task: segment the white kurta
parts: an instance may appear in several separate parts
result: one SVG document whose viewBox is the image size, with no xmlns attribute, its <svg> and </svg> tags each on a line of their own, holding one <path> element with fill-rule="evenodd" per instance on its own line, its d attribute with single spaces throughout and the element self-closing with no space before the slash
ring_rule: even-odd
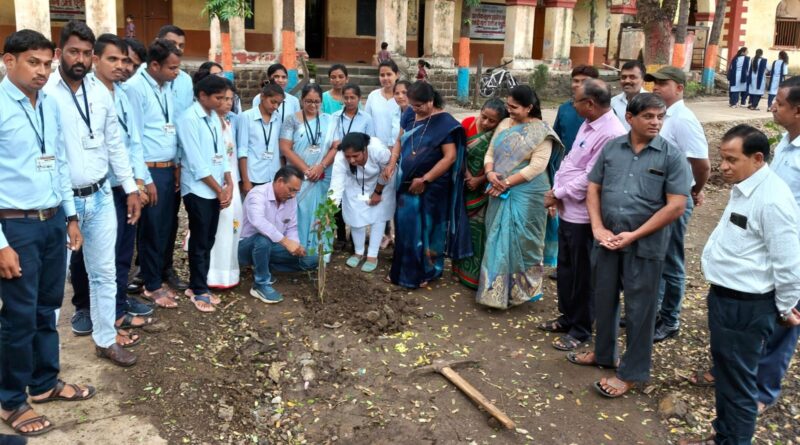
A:
<svg viewBox="0 0 800 445">
<path fill-rule="evenodd" d="M 392 118 L 394 114 L 399 108 L 394 98 L 387 99 L 382 96 L 381 89 L 376 89 L 369 94 L 364 111 L 371 116 L 375 134 L 386 146 L 391 147 L 395 142 L 392 138 Z"/>
<path fill-rule="evenodd" d="M 758 66 L 756 66 L 756 71 L 751 73 L 751 80 L 748 87 L 748 93 L 751 95 L 757 95 L 762 96 L 766 89 L 767 83 L 766 76 L 769 65 L 768 60 L 766 67 L 760 77 L 758 74 Z M 757 60 L 757 65 L 760 64 L 762 59 Z M 758 86 L 760 80 L 760 89 Z"/>
<path fill-rule="evenodd" d="M 770 95 L 777 95 L 778 89 L 780 82 L 781 72 L 784 77 L 788 75 L 788 67 L 783 61 L 779 59 L 774 64 L 774 72 L 771 73 L 771 80 L 769 92 Z"/>
<path fill-rule="evenodd" d="M 747 82 L 742 80 L 742 72 L 744 68 L 744 56 L 740 56 L 735 58 L 733 63 L 735 63 L 735 83 L 731 84 L 729 90 L 732 92 L 747 92 Z"/>
<path fill-rule="evenodd" d="M 355 174 L 351 172 L 351 168 L 342 151 L 337 152 L 334 162 L 330 188 L 333 200 L 342 205 L 343 220 L 352 227 L 364 227 L 379 222 L 384 222 L 390 220 L 394 214 L 396 202 L 394 178 L 389 179 L 383 189 L 381 202 L 374 206 L 369 206 L 369 198 L 374 191 L 377 184 L 385 182 L 380 178 L 381 173 L 388 164 L 391 153 L 378 138 L 372 137 L 367 148 L 368 156 L 365 166 L 356 166 Z"/>
</svg>

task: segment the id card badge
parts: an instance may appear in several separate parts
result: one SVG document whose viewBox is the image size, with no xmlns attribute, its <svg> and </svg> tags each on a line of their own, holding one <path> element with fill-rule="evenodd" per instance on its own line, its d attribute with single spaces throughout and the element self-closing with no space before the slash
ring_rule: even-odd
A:
<svg viewBox="0 0 800 445">
<path fill-rule="evenodd" d="M 174 124 L 172 123 L 168 123 L 163 126 L 163 130 L 165 134 L 174 135 L 176 134 L 176 129 Z"/>
<path fill-rule="evenodd" d="M 261 159 L 264 160 L 271 161 L 273 158 L 274 154 L 271 152 L 266 152 L 266 151 L 261 154 Z"/>
<path fill-rule="evenodd" d="M 85 150 L 92 150 L 97 149 L 101 146 L 100 138 L 96 137 L 87 136 L 82 138 L 82 145 Z"/>
<path fill-rule="evenodd" d="M 371 198 L 369 194 L 365 193 L 361 193 L 357 195 L 357 200 L 360 201 L 365 202 L 369 202 Z"/>
<path fill-rule="evenodd" d="M 222 165 L 223 159 L 223 155 L 219 154 L 215 154 L 212 160 L 214 166 L 217 166 Z"/>
<path fill-rule="evenodd" d="M 55 171 L 56 167 L 56 159 L 54 155 L 42 155 L 36 159 L 36 168 L 37 172 L 51 172 Z"/>
<path fill-rule="evenodd" d="M 320 152 L 320 147 L 317 145 L 310 145 L 308 149 L 309 153 L 313 153 L 315 154 Z"/>
</svg>

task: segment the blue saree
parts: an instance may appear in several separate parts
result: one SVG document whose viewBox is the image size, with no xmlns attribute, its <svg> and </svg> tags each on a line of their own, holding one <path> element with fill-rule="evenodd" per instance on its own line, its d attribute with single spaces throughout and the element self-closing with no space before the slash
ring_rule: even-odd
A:
<svg viewBox="0 0 800 445">
<path fill-rule="evenodd" d="M 463 178 L 465 166 L 465 135 L 460 123 L 447 113 L 439 113 L 417 122 L 405 118 L 403 123 L 405 132 L 401 138 L 401 160 L 398 173 L 397 206 L 395 217 L 396 233 L 394 255 L 389 277 L 393 283 L 409 288 L 418 288 L 420 284 L 441 277 L 443 271 L 445 255 L 457 260 L 472 256 L 472 247 L 463 193 Z M 443 158 L 442 144 L 454 143 L 457 151 L 456 161 L 448 172 L 426 185 L 424 192 L 419 195 L 410 194 L 408 189 L 413 179 L 421 177 Z"/>
<path fill-rule="evenodd" d="M 329 115 L 320 113 L 316 119 L 308 121 L 308 126 L 294 114 L 287 116 L 281 129 L 280 139 L 293 141 L 293 149 L 303 160 L 309 166 L 319 164 L 327 153 L 332 142 L 333 131 L 335 124 Z M 318 239 L 314 230 L 315 220 L 314 213 L 319 204 L 327 198 L 327 194 L 330 184 L 332 170 L 330 166 L 326 170 L 323 178 L 315 182 L 308 180 L 303 181 L 301 189 L 297 196 L 298 207 L 297 214 L 299 242 L 307 250 L 317 248 Z M 316 148 L 312 143 L 312 139 L 316 144 Z"/>
<path fill-rule="evenodd" d="M 516 173 L 529 164 L 533 150 L 546 139 L 553 139 L 549 167 L 530 181 L 521 183 L 511 188 L 507 199 L 490 197 L 486 215 L 486 249 L 481 266 L 476 301 L 481 304 L 501 309 L 540 299 L 542 295 L 543 259 L 547 218 L 547 212 L 544 206 L 544 193 L 551 188 L 550 172 L 555 159 L 559 159 L 564 150 L 558 137 L 548 125 L 540 121 L 535 121 L 527 124 L 515 125 L 497 134 L 494 141 L 494 171 L 506 177 Z"/>
</svg>

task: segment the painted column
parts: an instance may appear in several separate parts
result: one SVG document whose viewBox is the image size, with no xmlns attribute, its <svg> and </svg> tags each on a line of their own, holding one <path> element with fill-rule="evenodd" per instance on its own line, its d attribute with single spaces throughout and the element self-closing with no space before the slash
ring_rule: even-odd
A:
<svg viewBox="0 0 800 445">
<path fill-rule="evenodd" d="M 573 12 L 577 0 L 545 0 L 545 9 L 543 52 L 543 59 L 555 69 L 560 70 L 569 70 L 571 67 L 570 55 Z"/>
<path fill-rule="evenodd" d="M 216 61 L 218 56 L 221 52 L 221 38 L 220 25 L 218 17 L 216 15 L 211 17 L 209 26 L 210 42 L 208 57 L 208 60 L 212 61 Z"/>
<path fill-rule="evenodd" d="M 451 68 L 454 66 L 453 51 L 453 33 L 455 18 L 455 4 L 454 0 L 428 0 L 425 5 L 425 22 L 427 25 L 424 31 L 424 59 L 434 66 L 439 67 Z"/>
<path fill-rule="evenodd" d="M 107 33 L 117 34 L 116 13 L 116 0 L 85 0 L 86 19 L 86 23 L 94 32 L 96 36 Z"/>
<path fill-rule="evenodd" d="M 638 11 L 634 2 L 623 0 L 614 0 L 610 10 L 611 14 L 610 21 L 610 34 L 607 46 L 608 63 L 613 66 L 617 65 L 619 61 L 619 38 L 623 23 L 627 22 L 629 18 L 635 16 Z"/>
<path fill-rule="evenodd" d="M 405 56 L 406 52 L 407 17 L 408 11 L 408 0 L 377 0 L 375 53 L 372 60 L 377 64 L 377 55 L 381 50 L 380 46 L 382 42 L 388 43 L 388 49 L 392 56 Z"/>
<path fill-rule="evenodd" d="M 234 53 L 246 51 L 245 46 L 245 21 L 243 17 L 235 17 L 229 21 L 231 37 L 232 52 Z"/>
<path fill-rule="evenodd" d="M 50 2 L 47 0 L 14 0 L 15 12 L 15 21 L 17 30 L 28 29 L 34 30 L 39 32 L 49 39 L 52 37 L 50 14 Z"/>
<path fill-rule="evenodd" d="M 705 88 L 709 91 L 713 90 L 715 82 L 715 75 L 716 67 L 718 62 L 719 46 L 718 44 L 708 44 L 705 51 L 704 66 L 702 74 L 702 82 Z M 712 27 L 715 15 L 715 12 L 705 13 L 699 12 L 695 14 L 696 26 L 707 26 L 709 29 L 709 34 Z"/>
<path fill-rule="evenodd" d="M 273 21 L 272 32 L 273 51 L 276 55 L 280 53 L 282 42 L 281 36 L 282 34 L 283 0 L 272 0 Z"/>
<path fill-rule="evenodd" d="M 506 17 L 506 32 L 503 55 L 503 61 L 511 61 L 509 68 L 513 69 L 524 70 L 533 69 L 535 64 L 532 58 L 534 31 L 535 8 L 537 4 L 537 0 L 507 0 Z"/>
</svg>

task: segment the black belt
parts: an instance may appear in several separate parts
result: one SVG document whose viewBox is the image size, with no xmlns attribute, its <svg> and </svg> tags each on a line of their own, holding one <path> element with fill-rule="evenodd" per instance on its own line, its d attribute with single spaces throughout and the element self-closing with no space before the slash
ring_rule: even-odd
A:
<svg viewBox="0 0 800 445">
<path fill-rule="evenodd" d="M 85 197 L 90 195 L 96 192 L 101 189 L 105 182 L 107 178 L 103 178 L 99 181 L 89 186 L 84 187 L 80 188 L 72 188 L 75 197 Z"/>
<path fill-rule="evenodd" d="M 775 295 L 775 291 L 774 290 L 761 294 L 744 292 L 735 290 L 712 284 L 711 288 L 718 296 L 738 300 L 750 301 L 755 300 L 767 300 L 774 299 Z"/>
</svg>

